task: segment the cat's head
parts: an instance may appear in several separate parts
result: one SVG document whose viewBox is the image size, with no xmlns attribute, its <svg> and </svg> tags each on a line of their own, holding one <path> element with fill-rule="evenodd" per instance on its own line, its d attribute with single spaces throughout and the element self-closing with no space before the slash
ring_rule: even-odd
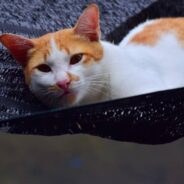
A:
<svg viewBox="0 0 184 184">
<path fill-rule="evenodd" d="M 20 36 L 12 34 L 4 34 L 0 36 L 0 41 L 10 52 L 15 59 L 23 66 L 26 84 L 30 87 L 31 91 L 47 105 L 56 107 L 69 106 L 76 104 L 86 103 L 96 101 L 100 98 L 101 92 L 103 90 L 104 86 L 103 82 L 100 82 L 101 78 L 100 75 L 102 67 L 101 64 L 101 60 L 103 56 L 103 48 L 99 41 L 100 37 L 99 12 L 97 5 L 93 4 L 86 8 L 74 27 L 70 29 L 64 29 L 57 32 L 47 34 L 35 39 L 30 39 Z"/>
</svg>

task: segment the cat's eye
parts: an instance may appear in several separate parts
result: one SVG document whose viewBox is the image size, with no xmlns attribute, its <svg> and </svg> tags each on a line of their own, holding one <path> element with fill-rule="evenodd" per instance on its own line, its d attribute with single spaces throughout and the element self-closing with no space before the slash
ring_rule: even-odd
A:
<svg viewBox="0 0 184 184">
<path fill-rule="evenodd" d="M 71 55 L 70 61 L 70 65 L 73 65 L 78 63 L 82 60 L 83 54 L 76 54 L 72 56 Z"/>
<path fill-rule="evenodd" d="M 51 71 L 51 68 L 46 64 L 41 64 L 37 66 L 37 69 L 41 71 L 42 72 L 43 72 L 47 73 Z"/>
</svg>

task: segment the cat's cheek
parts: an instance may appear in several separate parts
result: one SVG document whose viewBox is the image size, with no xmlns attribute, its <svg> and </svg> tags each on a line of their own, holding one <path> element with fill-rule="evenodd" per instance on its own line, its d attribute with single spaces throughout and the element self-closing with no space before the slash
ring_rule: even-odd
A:
<svg viewBox="0 0 184 184">
<path fill-rule="evenodd" d="M 71 106 L 75 104 L 76 103 L 77 95 L 75 93 L 71 93 L 66 96 L 67 104 L 66 106 Z"/>
<path fill-rule="evenodd" d="M 90 93 L 89 89 L 90 89 L 87 84 L 83 87 L 83 88 L 78 90 L 76 94 L 75 103 L 75 104 L 80 105 L 84 104 L 84 98 L 85 100 Z"/>
<path fill-rule="evenodd" d="M 52 72 L 47 73 L 36 71 L 32 74 L 31 79 L 31 83 L 40 86 L 38 85 L 43 86 L 50 86 L 55 85 L 56 82 L 54 76 Z"/>
</svg>

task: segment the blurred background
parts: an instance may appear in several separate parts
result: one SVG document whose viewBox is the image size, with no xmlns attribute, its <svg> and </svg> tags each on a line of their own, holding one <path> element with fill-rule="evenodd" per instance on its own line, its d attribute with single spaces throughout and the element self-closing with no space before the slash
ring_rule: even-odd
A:
<svg viewBox="0 0 184 184">
<path fill-rule="evenodd" d="M 60 183 L 73 184 L 99 184 L 103 183 L 108 184 L 123 184 L 184 184 L 184 139 L 168 144 L 162 145 L 152 146 L 129 143 L 118 142 L 85 135 L 81 135 L 50 137 L 16 135 L 4 134 L 0 134 L 0 184 L 38 184 L 42 183 L 47 184 L 62 184 Z M 39 30 L 54 31 L 64 27 L 69 27 L 73 25 L 84 8 L 88 3 L 95 2 L 99 4 L 101 12 L 101 21 L 103 37 L 104 38 L 113 31 L 115 27 L 118 27 L 130 17 L 138 13 L 143 9 L 147 7 L 158 0 L 117 0 L 113 1 L 87 0 L 71 0 L 67 1 L 61 0 L 0 0 L 0 18 L 1 28 L 4 23 L 27 28 L 31 30 L 33 28 Z"/>
<path fill-rule="evenodd" d="M 184 184 L 184 140 L 179 140 L 170 144 L 155 146 L 142 145 L 130 143 L 126 143 L 113 141 L 85 135 L 80 135 L 53 137 L 27 136 L 0 134 L 0 143 L 1 147 L 0 152 L 0 183 L 5 184 L 38 184 L 42 183 L 47 184 L 59 184 L 63 183 L 70 184 L 103 184 L 113 184 L 111 183 L 120 184 L 124 183 L 129 184 Z"/>
</svg>

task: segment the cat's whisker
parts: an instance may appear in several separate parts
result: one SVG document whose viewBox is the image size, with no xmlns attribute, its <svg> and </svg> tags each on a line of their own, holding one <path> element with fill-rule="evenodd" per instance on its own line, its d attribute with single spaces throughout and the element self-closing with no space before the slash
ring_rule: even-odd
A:
<svg viewBox="0 0 184 184">
<path fill-rule="evenodd" d="M 105 73 L 96 74 L 86 77 L 85 78 L 85 79 L 89 78 L 98 77 L 99 76 L 100 77 L 104 75 L 109 75 L 110 77 L 110 75 L 115 73 L 111 72 L 103 72 Z M 121 72 L 116 72 L 117 75 L 117 73 L 122 74 Z"/>
<path fill-rule="evenodd" d="M 53 92 L 57 92 L 57 89 L 49 89 L 48 91 L 52 93 Z"/>
<path fill-rule="evenodd" d="M 97 78 L 98 77 L 92 78 L 93 77 L 89 77 L 84 79 L 86 80 L 84 81 L 77 81 L 73 84 L 78 84 L 83 83 L 88 81 L 92 82 L 90 81 L 102 81 L 106 82 L 107 80 L 102 79 L 104 80 L 102 80 L 101 77 Z"/>
<path fill-rule="evenodd" d="M 104 86 L 108 87 L 108 85 L 107 81 L 90 81 L 90 86 L 93 85 L 94 86 L 95 85 L 99 87 L 101 86 L 102 87 L 106 87 Z M 84 83 L 76 84 L 72 86 L 72 89 L 78 88 L 82 86 L 85 86 L 88 81 L 86 83 L 84 80 Z"/>
<path fill-rule="evenodd" d="M 86 83 L 90 82 L 91 85 L 92 83 L 95 84 L 106 84 L 106 86 L 108 81 L 103 81 L 95 80 L 97 81 L 93 80 L 94 81 L 87 80 L 89 81 L 85 81 L 78 83 L 73 84 L 73 86 L 85 85 Z"/>
<path fill-rule="evenodd" d="M 92 75 L 85 78 L 91 77 L 104 75 L 108 75 L 112 73 L 110 72 L 102 72 L 104 73 L 94 74 Z"/>
<path fill-rule="evenodd" d="M 84 78 L 88 80 L 91 79 L 96 79 L 103 78 L 103 76 L 106 77 L 110 77 L 110 74 L 100 74 L 102 75 L 98 74 L 100 75 L 94 75 L 86 77 Z"/>
<path fill-rule="evenodd" d="M 105 85 L 99 84 L 91 84 L 91 86 L 96 87 L 94 86 L 99 87 L 107 87 L 105 88 L 109 90 L 114 94 L 118 94 L 117 91 L 116 91 L 109 86 L 111 85 L 103 84 Z M 97 89 L 99 88 L 94 88 Z M 99 90 L 100 92 L 100 89 Z"/>
<path fill-rule="evenodd" d="M 71 87 L 71 89 L 75 89 L 86 85 L 84 84 L 79 84 L 81 85 L 76 85 Z"/>
<path fill-rule="evenodd" d="M 107 81 L 89 81 L 93 84 L 106 84 L 106 85 L 110 83 Z"/>
<path fill-rule="evenodd" d="M 101 93 L 105 96 L 109 98 L 110 98 L 109 95 L 109 93 L 107 92 L 105 92 L 97 88 L 89 88 L 88 90 L 91 94 L 92 96 L 93 92 L 92 94 L 93 91 L 99 93 Z M 96 95 L 95 93 L 94 95 Z"/>
</svg>

